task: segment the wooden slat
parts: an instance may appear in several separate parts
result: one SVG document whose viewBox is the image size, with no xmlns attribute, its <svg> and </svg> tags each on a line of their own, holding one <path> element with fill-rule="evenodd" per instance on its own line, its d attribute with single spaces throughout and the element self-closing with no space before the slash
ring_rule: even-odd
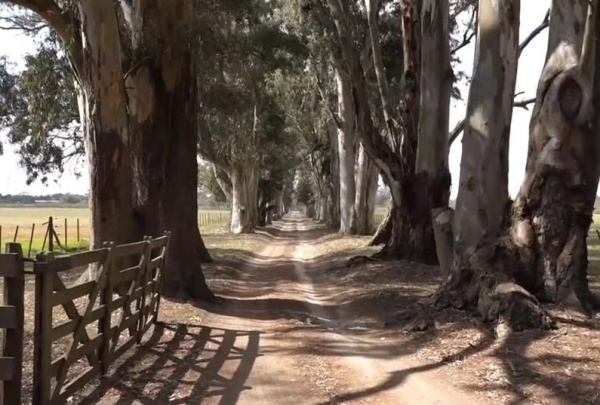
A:
<svg viewBox="0 0 600 405">
<path fill-rule="evenodd" d="M 134 266 L 125 269 L 117 271 L 113 274 L 114 278 L 113 280 L 115 287 L 117 287 L 124 283 L 129 282 L 135 278 L 138 273 L 143 270 L 138 266 Z"/>
<path fill-rule="evenodd" d="M 22 245 L 14 243 L 8 243 L 6 246 L 6 251 L 13 256 L 14 262 L 12 271 L 16 270 L 16 275 L 4 278 L 3 295 L 3 303 L 13 308 L 14 319 L 10 319 L 13 327 L 4 331 L 1 347 L 0 356 L 4 358 L 12 358 L 13 366 L 0 364 L 0 370 L 11 371 L 10 379 L 2 384 L 3 388 L 0 399 L 5 405 L 22 403 L 22 383 L 24 316 L 24 267 Z M 7 266 L 4 271 L 12 272 Z"/>
<path fill-rule="evenodd" d="M 68 353 L 65 354 L 52 362 L 50 368 L 52 376 L 56 376 L 62 369 L 64 366 L 69 367 L 80 359 L 88 355 L 92 352 L 100 347 L 103 341 L 103 335 L 97 335 L 84 345 L 80 345 L 75 351 L 75 352 L 70 359 L 70 361 L 67 365 L 66 361 Z M 96 362 L 91 362 L 93 366 Z"/>
<path fill-rule="evenodd" d="M 21 367 L 17 363 L 15 358 L 9 357 L 0 357 L 0 381 L 9 381 L 13 380 L 16 374 L 15 372 L 17 367 Z"/>
<path fill-rule="evenodd" d="M 62 405 L 67 403 L 68 398 L 81 389 L 88 383 L 95 378 L 100 376 L 100 366 L 101 365 L 97 364 L 87 369 L 82 372 L 76 377 L 70 380 L 62 389 L 60 393 L 56 393 L 50 405 Z"/>
<path fill-rule="evenodd" d="M 138 242 L 128 244 L 120 245 L 111 248 L 111 255 L 113 259 L 122 257 L 132 255 L 142 254 L 145 250 L 148 243 L 149 242 L 144 241 Z"/>
<path fill-rule="evenodd" d="M 48 271 L 61 272 L 88 265 L 103 262 L 108 253 L 108 249 L 98 249 L 96 250 L 88 251 L 65 256 L 59 256 L 50 260 L 47 267 Z"/>
<path fill-rule="evenodd" d="M 157 268 L 162 265 L 164 257 L 162 255 L 152 259 L 148 262 L 148 266 L 147 270 L 150 271 L 151 271 Z"/>
<path fill-rule="evenodd" d="M 163 247 L 167 245 L 169 238 L 166 236 L 161 236 L 163 237 L 156 238 L 149 241 L 150 249 L 154 250 L 160 247 Z"/>
<path fill-rule="evenodd" d="M 0 277 L 15 277 L 19 276 L 19 272 L 18 257 L 16 254 L 0 254 Z"/>
<path fill-rule="evenodd" d="M 111 365 L 113 363 L 120 357 L 130 349 L 136 342 L 136 336 L 131 336 L 127 341 L 120 346 L 115 349 L 110 356 L 110 361 Z"/>
<path fill-rule="evenodd" d="M 74 333 L 78 324 L 82 318 L 82 316 L 79 316 L 74 319 L 66 321 L 54 327 L 50 336 L 50 338 L 53 342 L 59 340 L 59 339 L 68 335 Z M 103 317 L 105 309 L 104 305 L 102 305 L 90 312 L 85 318 L 86 325 L 91 324 L 99 320 Z"/>
<path fill-rule="evenodd" d="M 0 329 L 14 329 L 18 326 L 17 319 L 17 310 L 15 306 L 11 305 L 0 306 Z"/>
<path fill-rule="evenodd" d="M 53 307 L 67 303 L 90 294 L 93 291 L 94 287 L 97 283 L 97 281 L 92 281 L 80 284 L 79 284 L 53 293 L 50 300 L 52 307 Z"/>
</svg>

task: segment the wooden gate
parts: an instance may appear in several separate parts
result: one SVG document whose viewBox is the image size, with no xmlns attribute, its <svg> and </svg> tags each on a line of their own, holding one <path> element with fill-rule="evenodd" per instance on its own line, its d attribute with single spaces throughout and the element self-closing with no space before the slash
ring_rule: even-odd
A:
<svg viewBox="0 0 600 405">
<path fill-rule="evenodd" d="M 125 245 L 109 246 L 102 249 L 60 257 L 40 256 L 33 266 L 36 279 L 36 300 L 34 356 L 34 405 L 64 404 L 66 400 L 90 381 L 106 373 L 110 365 L 136 343 L 140 343 L 145 333 L 156 320 L 159 306 L 162 270 L 164 266 L 169 238 L 168 236 Z M 81 266 L 89 266 L 94 275 L 90 280 L 67 286 L 60 275 Z M 61 307 L 64 315 L 60 317 Z"/>
</svg>

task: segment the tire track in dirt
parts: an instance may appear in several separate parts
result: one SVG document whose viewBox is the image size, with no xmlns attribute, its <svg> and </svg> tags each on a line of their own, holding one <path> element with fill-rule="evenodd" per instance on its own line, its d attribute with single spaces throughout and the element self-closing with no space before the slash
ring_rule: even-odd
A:
<svg viewBox="0 0 600 405">
<path fill-rule="evenodd" d="M 357 355 L 347 356 L 328 357 L 329 367 L 336 370 L 338 386 L 346 388 L 346 393 L 339 393 L 328 402 L 318 405 L 337 404 L 365 404 L 380 405 L 388 404 L 407 405 L 411 404 L 428 405 L 475 405 L 474 401 L 453 387 L 443 383 L 425 367 L 407 359 L 374 359 L 359 355 L 365 344 L 378 344 L 372 340 L 357 338 L 334 332 L 327 332 L 328 338 L 345 346 Z M 352 315 L 336 309 L 335 319 L 327 319 L 331 314 L 319 309 L 328 303 L 318 298 L 324 294 L 319 293 L 316 286 L 308 275 L 304 264 L 306 260 L 315 257 L 315 247 L 300 240 L 293 247 L 293 269 L 298 281 L 305 286 L 306 296 L 314 305 L 308 308 L 315 308 L 311 314 L 314 318 L 327 320 L 328 324 L 336 329 L 342 324 L 352 319 Z"/>
<path fill-rule="evenodd" d="M 270 271 L 272 266 L 280 266 L 280 286 L 273 292 L 255 297 L 248 301 L 248 306 L 253 305 L 251 301 L 273 301 L 259 308 L 262 316 L 259 320 L 250 308 L 244 308 L 244 301 L 237 302 L 227 316 L 211 314 L 205 320 L 207 324 L 237 331 L 260 331 L 260 337 L 247 378 L 233 384 L 242 362 L 241 356 L 219 360 L 218 379 L 224 382 L 223 393 L 205 398 L 201 403 L 208 405 L 453 405 L 476 405 L 470 399 L 432 374 L 430 366 L 417 364 L 399 355 L 372 355 L 373 349 L 383 344 L 375 338 L 350 336 L 344 333 L 356 326 L 351 309 L 342 310 L 336 304 L 335 289 L 329 290 L 326 285 L 313 283 L 306 264 L 317 255 L 308 231 L 309 222 L 293 215 L 284 229 L 284 235 L 257 254 L 250 265 L 241 268 L 249 278 L 260 279 L 262 271 Z M 237 338 L 233 347 L 242 351 L 248 344 L 248 337 L 242 335 Z"/>
</svg>

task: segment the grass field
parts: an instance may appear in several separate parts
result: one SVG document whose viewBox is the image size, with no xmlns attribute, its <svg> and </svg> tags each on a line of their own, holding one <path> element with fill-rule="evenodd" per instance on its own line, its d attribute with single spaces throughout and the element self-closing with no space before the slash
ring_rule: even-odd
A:
<svg viewBox="0 0 600 405">
<path fill-rule="evenodd" d="M 23 245 L 24 253 L 33 256 L 43 250 L 47 250 L 47 241 L 43 249 L 47 225 L 42 225 L 47 222 L 51 215 L 54 219 L 55 230 L 62 245 L 65 246 L 65 218 L 66 220 L 66 250 L 74 250 L 87 248 L 89 244 L 89 210 L 84 207 L 71 208 L 59 207 L 16 207 L 0 207 L 0 246 L 13 241 L 18 225 L 18 231 L 16 241 Z M 227 225 L 229 221 L 229 211 L 202 207 L 199 211 L 199 223 L 201 232 L 205 235 L 224 234 L 227 230 Z M 600 214 L 594 214 L 594 222 L 588 239 L 589 251 L 590 274 L 600 277 L 600 238 L 595 230 L 600 230 Z M 376 224 L 383 219 L 386 213 L 386 209 L 378 209 L 375 216 Z M 29 248 L 32 229 L 35 224 L 30 253 Z M 79 240 L 77 236 L 77 223 L 79 219 Z M 58 246 L 54 250 L 61 251 Z"/>
<path fill-rule="evenodd" d="M 59 247 L 54 243 L 57 251 L 83 249 L 89 246 L 89 209 L 85 207 L 68 208 L 62 207 L 34 207 L 30 206 L 18 207 L 0 207 L 0 247 L 6 243 L 15 241 L 22 244 L 25 254 L 33 256 L 40 251 L 48 249 L 48 241 L 44 244 L 45 235 L 47 231 L 49 217 L 53 216 L 54 228 L 61 244 L 65 249 Z M 200 209 L 198 215 L 201 231 L 205 233 L 212 233 L 222 229 L 229 222 L 229 211 L 214 209 Z"/>
</svg>

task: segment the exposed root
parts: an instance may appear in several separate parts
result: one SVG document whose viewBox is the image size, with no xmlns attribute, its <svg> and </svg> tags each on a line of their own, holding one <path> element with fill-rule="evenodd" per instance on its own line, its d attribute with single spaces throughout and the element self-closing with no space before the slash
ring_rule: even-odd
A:
<svg viewBox="0 0 600 405">
<path fill-rule="evenodd" d="M 530 293 L 518 284 L 512 275 L 522 273 L 522 265 L 517 248 L 505 237 L 494 243 L 484 244 L 477 248 L 466 252 L 461 262 L 455 264 L 455 268 L 448 281 L 440 287 L 434 296 L 434 303 L 438 308 L 450 307 L 473 311 L 480 315 L 485 322 L 502 322 L 512 330 L 517 331 L 528 329 L 551 329 L 555 327 L 555 323 L 539 301 Z"/>
<path fill-rule="evenodd" d="M 393 227 L 392 214 L 391 216 L 392 210 L 390 207 L 385 217 L 379 226 L 370 242 L 369 242 L 368 246 L 377 246 L 386 243 L 391 237 Z"/>
<path fill-rule="evenodd" d="M 360 256 L 356 256 L 349 259 L 346 263 L 346 267 L 351 268 L 351 267 L 355 267 L 363 265 L 367 263 L 377 262 L 380 261 L 380 260 L 373 256 L 366 256 L 362 255 Z"/>
</svg>

